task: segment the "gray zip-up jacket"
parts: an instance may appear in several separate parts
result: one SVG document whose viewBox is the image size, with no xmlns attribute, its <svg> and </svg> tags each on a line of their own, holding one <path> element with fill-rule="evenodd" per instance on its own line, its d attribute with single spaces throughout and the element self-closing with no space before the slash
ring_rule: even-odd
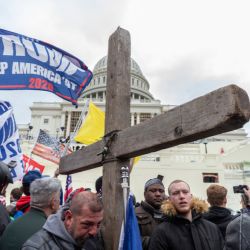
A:
<svg viewBox="0 0 250 250">
<path fill-rule="evenodd" d="M 225 245 L 224 250 L 250 250 L 250 214 L 248 213 L 243 213 L 235 219 L 229 223 L 229 224 L 226 231 Z"/>
<path fill-rule="evenodd" d="M 50 216 L 49 217 L 41 230 L 36 233 L 23 244 L 22 250 L 30 250 L 34 249 L 45 250 L 60 250 L 64 249 L 71 250 L 84 250 L 84 248 L 78 247 L 75 241 L 67 231 L 62 220 L 62 210 L 59 211 L 59 212 Z"/>
</svg>

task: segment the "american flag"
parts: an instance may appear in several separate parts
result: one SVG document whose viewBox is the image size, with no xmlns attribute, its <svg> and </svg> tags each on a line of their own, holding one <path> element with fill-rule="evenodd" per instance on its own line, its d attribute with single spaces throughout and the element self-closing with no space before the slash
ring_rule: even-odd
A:
<svg viewBox="0 0 250 250">
<path fill-rule="evenodd" d="M 44 130 L 40 129 L 39 135 L 36 143 L 32 151 L 32 153 L 41 157 L 45 159 L 53 162 L 57 164 L 59 164 L 60 158 L 64 149 L 64 145 L 59 142 L 56 138 L 52 137 L 45 132 Z M 68 154 L 69 153 L 72 151 L 68 150 Z"/>
<path fill-rule="evenodd" d="M 72 179 L 71 175 L 67 175 L 66 181 L 65 192 L 64 197 L 64 201 L 66 201 L 70 194 L 73 190 L 72 183 Z"/>
</svg>

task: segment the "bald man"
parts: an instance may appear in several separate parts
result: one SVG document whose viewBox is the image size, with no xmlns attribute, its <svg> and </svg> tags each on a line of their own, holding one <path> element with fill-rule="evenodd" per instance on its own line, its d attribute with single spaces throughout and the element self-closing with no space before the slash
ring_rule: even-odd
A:
<svg viewBox="0 0 250 250">
<path fill-rule="evenodd" d="M 52 250 L 67 249 L 81 249 L 86 241 L 90 238 L 96 236 L 99 230 L 103 217 L 103 206 L 101 201 L 96 194 L 86 191 L 78 193 L 74 196 L 70 205 L 66 210 L 61 210 L 56 214 L 49 217 L 42 230 L 35 234 L 24 244 L 22 249 L 25 250 L 38 249 L 43 250 L 54 249 Z"/>
</svg>

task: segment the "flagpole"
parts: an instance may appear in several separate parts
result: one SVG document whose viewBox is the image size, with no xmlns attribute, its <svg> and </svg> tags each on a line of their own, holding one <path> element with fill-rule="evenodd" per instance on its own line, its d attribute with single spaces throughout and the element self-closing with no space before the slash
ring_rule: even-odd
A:
<svg viewBox="0 0 250 250">
<path fill-rule="evenodd" d="M 121 184 L 123 191 L 124 210 L 124 225 L 126 225 L 126 214 L 128 199 L 129 182 L 129 170 L 128 166 L 123 166 L 121 169 L 121 177 L 122 181 Z"/>
<path fill-rule="evenodd" d="M 33 145 L 33 147 L 31 151 L 30 152 L 29 158 L 31 159 L 33 153 L 32 153 L 35 146 L 38 140 L 38 139 L 40 132 L 41 129 L 39 129 L 39 132 L 37 138 L 36 136 L 36 141 Z M 30 163 L 30 160 L 29 161 Z M 29 167 L 29 164 L 28 165 Z"/>
<path fill-rule="evenodd" d="M 70 138 L 68 142 L 66 144 L 63 152 L 61 156 L 62 157 L 66 155 L 69 147 L 73 140 L 73 139 L 75 136 L 81 125 L 84 121 L 86 117 L 86 115 L 89 105 L 90 100 L 88 98 L 84 106 L 80 116 L 76 125 L 73 133 L 71 135 L 70 133 Z"/>
<path fill-rule="evenodd" d="M 64 150 L 61 155 L 61 157 L 65 156 L 67 153 L 68 149 L 81 125 L 84 121 L 86 117 L 86 115 L 89 105 L 89 100 L 88 98 L 84 106 L 80 116 L 78 120 L 73 133 L 71 135 L 70 133 L 70 138 L 68 142 L 66 144 Z M 67 175 L 66 184 L 65 192 L 64 196 L 64 200 L 65 202 L 68 196 L 69 195 L 68 190 L 69 183 L 72 183 L 71 175 Z M 72 189 L 70 192 L 71 192 L 74 190 Z"/>
</svg>

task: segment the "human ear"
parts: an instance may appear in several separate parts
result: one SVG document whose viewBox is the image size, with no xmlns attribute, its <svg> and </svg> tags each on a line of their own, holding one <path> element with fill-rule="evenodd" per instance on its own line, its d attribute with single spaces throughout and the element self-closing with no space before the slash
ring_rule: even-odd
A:
<svg viewBox="0 0 250 250">
<path fill-rule="evenodd" d="M 57 208 L 57 201 L 55 197 L 53 197 L 51 201 L 50 205 L 53 211 L 54 210 Z"/>
<path fill-rule="evenodd" d="M 72 212 L 70 210 L 66 210 L 64 214 L 64 223 L 66 227 L 67 229 L 71 223 L 73 216 L 72 217 Z"/>
</svg>

